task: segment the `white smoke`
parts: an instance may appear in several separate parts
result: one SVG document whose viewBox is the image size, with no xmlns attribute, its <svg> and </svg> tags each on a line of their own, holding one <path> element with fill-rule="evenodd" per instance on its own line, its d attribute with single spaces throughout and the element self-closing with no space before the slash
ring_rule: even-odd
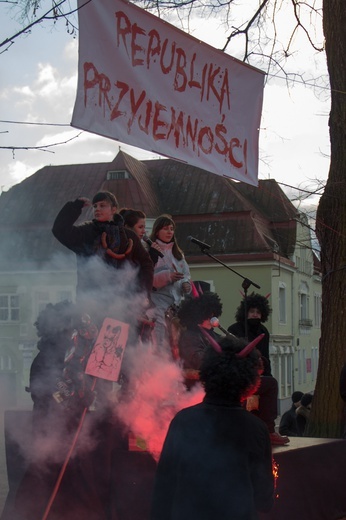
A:
<svg viewBox="0 0 346 520">
<path fill-rule="evenodd" d="M 154 349 L 151 344 L 137 343 L 132 335 L 125 350 L 126 360 L 124 367 L 128 379 L 127 398 L 114 405 L 114 412 L 124 425 L 124 429 L 146 445 L 146 449 L 157 459 L 160 453 L 170 422 L 176 413 L 181 409 L 201 401 L 204 396 L 204 390 L 199 383 L 190 392 L 185 388 L 182 367 L 166 353 Z M 137 281 L 137 269 L 129 265 L 119 270 L 105 266 L 99 270 L 96 261 L 93 279 L 93 287 L 99 285 L 100 289 L 88 294 L 84 301 L 90 310 L 90 316 L 93 321 L 93 307 L 98 313 L 97 301 L 108 298 L 107 307 L 103 309 L 104 317 L 110 317 L 130 324 L 132 332 L 136 328 L 138 317 L 145 316 L 147 303 L 146 294 L 138 290 Z M 14 421 L 7 424 L 7 434 L 12 443 L 18 446 L 19 452 L 28 463 L 38 464 L 42 473 L 52 463 L 63 463 L 66 453 L 66 448 L 72 441 L 73 435 L 65 431 L 66 424 L 61 417 L 65 412 L 61 409 L 61 413 L 49 417 L 49 434 L 34 432 L 34 439 L 31 435 L 29 420 L 27 429 L 20 428 Z M 59 254 L 54 257 L 53 263 L 41 267 L 44 271 L 56 273 L 51 279 L 51 295 L 63 279 L 75 283 L 74 264 L 74 255 L 70 257 L 72 264 L 68 261 L 66 256 Z M 79 453 L 93 451 L 102 440 L 96 436 L 87 419 L 83 425 L 75 450 L 72 454 L 72 459 Z M 97 405 L 101 417 L 103 403 L 98 400 Z M 36 321 L 38 315 L 33 313 L 32 324 Z M 57 300 L 52 299 L 51 303 L 56 304 Z M 109 407 L 109 402 L 104 404 Z"/>
</svg>

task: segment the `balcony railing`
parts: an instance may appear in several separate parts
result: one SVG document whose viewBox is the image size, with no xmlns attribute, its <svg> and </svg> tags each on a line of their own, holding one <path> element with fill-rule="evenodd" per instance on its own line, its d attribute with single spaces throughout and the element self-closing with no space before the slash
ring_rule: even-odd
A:
<svg viewBox="0 0 346 520">
<path fill-rule="evenodd" d="M 302 327 L 312 327 L 313 325 L 313 323 L 311 319 L 303 319 L 299 320 L 299 325 Z"/>
</svg>

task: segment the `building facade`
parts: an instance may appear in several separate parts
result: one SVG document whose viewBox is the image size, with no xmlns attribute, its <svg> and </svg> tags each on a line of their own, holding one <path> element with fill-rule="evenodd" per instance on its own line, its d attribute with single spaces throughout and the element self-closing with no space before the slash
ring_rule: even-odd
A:
<svg viewBox="0 0 346 520">
<path fill-rule="evenodd" d="M 0 261 L 0 386 L 2 407 L 31 406 L 30 397 L 24 387 L 28 385 L 30 365 L 36 353 L 37 336 L 34 324 L 40 311 L 46 304 L 75 298 L 76 266 L 74 255 L 56 241 L 51 232 L 55 216 L 66 201 L 83 196 L 91 198 L 99 190 L 109 190 L 116 194 L 121 206 L 144 210 L 147 216 L 148 234 L 155 218 L 162 213 L 171 213 L 177 225 L 176 234 L 190 267 L 192 279 L 207 281 L 220 296 L 223 303 L 222 326 L 227 328 L 234 320 L 234 315 L 242 297 L 244 279 L 252 281 L 248 290 L 269 296 L 272 313 L 266 325 L 271 334 L 271 359 L 274 374 L 279 383 L 280 411 L 289 407 L 292 390 L 312 391 L 316 380 L 321 312 L 321 280 L 316 256 L 313 251 L 306 217 L 298 212 L 274 180 L 260 181 L 257 188 L 169 159 L 139 161 L 121 151 L 111 163 L 47 166 L 0 196 L 0 232 L 2 253 Z M 189 240 L 191 236 L 211 245 L 207 254 Z M 91 213 L 87 211 L 79 221 L 90 219 Z"/>
</svg>

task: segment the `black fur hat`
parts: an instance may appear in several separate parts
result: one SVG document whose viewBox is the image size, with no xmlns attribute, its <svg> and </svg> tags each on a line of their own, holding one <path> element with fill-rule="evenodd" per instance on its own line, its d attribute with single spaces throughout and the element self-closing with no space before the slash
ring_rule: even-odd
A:
<svg viewBox="0 0 346 520">
<path fill-rule="evenodd" d="M 257 293 L 252 292 L 252 293 L 242 300 L 236 311 L 235 318 L 237 322 L 243 322 L 248 317 L 244 314 L 251 308 L 257 308 L 261 313 L 261 322 L 263 323 L 267 321 L 271 311 L 267 297 L 261 295 Z M 246 301 L 246 306 L 244 305 Z"/>
<path fill-rule="evenodd" d="M 312 394 L 307 393 L 303 395 L 300 401 L 301 401 L 301 405 L 305 407 L 309 406 L 312 402 L 313 398 Z"/>
<path fill-rule="evenodd" d="M 222 304 L 218 294 L 211 292 L 205 292 L 200 297 L 187 300 L 183 302 L 178 312 L 178 315 L 181 325 L 185 327 L 193 327 L 212 317 L 219 317 L 222 313 Z"/>
<path fill-rule="evenodd" d="M 303 392 L 299 391 L 295 391 L 295 393 L 294 391 L 291 397 L 293 403 L 298 403 L 304 395 Z"/>
<path fill-rule="evenodd" d="M 73 329 L 76 318 L 76 306 L 71 302 L 67 300 L 54 304 L 49 303 L 39 314 L 37 320 L 34 324 L 37 330 L 37 335 L 40 337 L 50 337 L 63 332 Z"/>
<path fill-rule="evenodd" d="M 242 401 L 255 392 L 260 384 L 261 357 L 257 349 L 252 350 L 247 356 L 240 358 L 236 355 L 245 347 L 247 343 L 244 339 L 233 337 L 223 337 L 218 342 L 221 348 L 221 352 L 217 352 L 213 347 L 208 347 L 203 358 L 200 370 L 200 379 L 206 391 L 207 396 L 227 399 L 236 402 Z"/>
</svg>

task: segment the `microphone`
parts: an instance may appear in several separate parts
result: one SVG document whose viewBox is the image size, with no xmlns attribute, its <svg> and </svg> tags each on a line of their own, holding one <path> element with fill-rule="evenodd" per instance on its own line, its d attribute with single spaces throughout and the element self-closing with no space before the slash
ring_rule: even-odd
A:
<svg viewBox="0 0 346 520">
<path fill-rule="evenodd" d="M 211 247 L 211 246 L 191 236 L 188 236 L 188 240 L 189 240 L 193 243 L 201 247 L 201 249 L 210 249 Z"/>
<path fill-rule="evenodd" d="M 146 235 L 143 236 L 143 241 L 147 243 L 149 246 L 151 248 L 153 244 L 152 240 Z M 163 258 L 164 256 L 164 254 L 155 248 L 153 248 L 157 253 L 159 257 Z"/>
<path fill-rule="evenodd" d="M 235 336 L 220 325 L 219 320 L 217 317 L 213 317 L 210 319 L 210 323 L 214 329 L 215 327 L 219 328 L 226 336 L 231 336 L 235 337 Z"/>
</svg>

